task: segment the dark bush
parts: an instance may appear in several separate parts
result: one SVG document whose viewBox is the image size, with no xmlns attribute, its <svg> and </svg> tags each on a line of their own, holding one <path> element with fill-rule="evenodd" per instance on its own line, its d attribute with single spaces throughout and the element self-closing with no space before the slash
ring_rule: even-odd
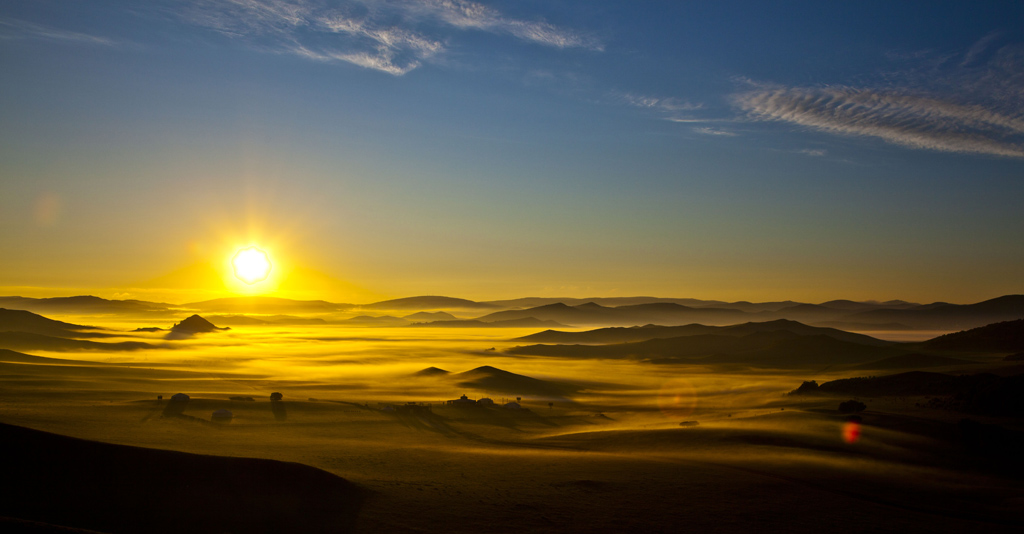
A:
<svg viewBox="0 0 1024 534">
<path fill-rule="evenodd" d="M 864 411 L 867 407 L 864 403 L 854 400 L 849 400 L 839 404 L 839 411 L 842 413 L 858 413 Z"/>
</svg>

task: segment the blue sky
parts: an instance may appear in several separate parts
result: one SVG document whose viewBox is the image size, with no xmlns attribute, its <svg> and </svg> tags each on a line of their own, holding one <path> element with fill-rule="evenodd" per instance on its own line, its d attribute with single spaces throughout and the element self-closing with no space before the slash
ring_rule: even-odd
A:
<svg viewBox="0 0 1024 534">
<path fill-rule="evenodd" d="M 1024 7 L 1019 2 L 783 3 L 744 2 L 186 1 L 143 2 L 0 2 L 0 223 L 1 285 L 6 293 L 39 294 L 75 290 L 143 297 L 158 290 L 146 281 L 224 254 L 237 241 L 275 243 L 283 262 L 299 264 L 365 293 L 332 292 L 333 299 L 439 293 L 475 298 L 648 294 L 750 300 L 839 298 L 974 301 L 1020 291 L 1024 284 L 1024 215 Z"/>
</svg>

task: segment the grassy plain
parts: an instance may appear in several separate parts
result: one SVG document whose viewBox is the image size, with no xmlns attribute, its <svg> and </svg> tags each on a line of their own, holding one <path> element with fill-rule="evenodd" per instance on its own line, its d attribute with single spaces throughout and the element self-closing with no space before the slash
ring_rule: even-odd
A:
<svg viewBox="0 0 1024 534">
<path fill-rule="evenodd" d="M 133 351 L 31 352 L 35 355 L 73 361 L 66 364 L 0 363 L 0 418 L 2 422 L 90 440 L 211 455 L 275 459 L 306 464 L 343 477 L 369 492 L 355 522 L 355 532 L 911 532 L 1018 531 L 1024 524 L 1024 487 L 1019 474 L 965 453 L 956 435 L 961 414 L 925 407 L 915 398 L 866 399 L 861 438 L 850 444 L 842 438 L 846 417 L 835 410 L 840 399 L 784 396 L 807 379 L 822 381 L 851 376 L 841 369 L 777 370 L 508 355 L 509 341 L 536 329 L 342 328 L 335 326 L 247 326 L 170 341 L 163 332 L 126 332 L 144 320 L 60 316 L 60 320 L 121 329 L 125 335 L 104 341 L 145 341 L 154 348 Z M 169 397 L 179 391 L 190 395 L 184 418 L 162 416 Z M 443 404 L 462 395 L 493 398 L 497 407 L 459 408 Z M 269 394 L 281 392 L 287 420 L 275 418 Z M 217 409 L 229 409 L 235 417 L 226 426 L 208 422 Z M 413 376 L 428 366 L 448 370 L 449 375 Z M 430 411 L 401 409 L 408 402 L 431 404 Z M 489 367 L 541 380 L 540 387 Z M 520 396 L 522 410 L 500 407 Z M 1016 428 L 1014 420 L 977 419 Z"/>
</svg>

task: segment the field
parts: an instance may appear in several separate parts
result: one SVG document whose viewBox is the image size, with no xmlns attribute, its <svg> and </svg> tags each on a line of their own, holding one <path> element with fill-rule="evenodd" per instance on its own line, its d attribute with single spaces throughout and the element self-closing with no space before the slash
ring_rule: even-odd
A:
<svg viewBox="0 0 1024 534">
<path fill-rule="evenodd" d="M 929 407 L 923 397 L 866 398 L 855 439 L 843 434 L 849 418 L 835 409 L 843 397 L 785 395 L 806 380 L 826 381 L 851 375 L 847 369 L 773 369 L 512 355 L 513 340 L 536 329 L 343 328 L 332 326 L 239 327 L 168 341 L 163 332 L 128 332 L 124 318 L 98 325 L 98 317 L 59 317 L 121 330 L 103 342 L 144 341 L 153 348 L 127 351 L 33 351 L 32 355 L 61 360 L 1 363 L 0 422 L 101 442 L 210 455 L 269 459 L 300 463 L 332 473 L 356 485 L 348 528 L 355 532 L 714 532 L 1013 531 L 1024 525 L 1024 488 L 1017 463 L 966 449 L 962 413 Z M 976 422 L 1019 432 L 1019 420 L 977 415 Z M 136 491 L 161 493 L 160 479 L 145 488 L 106 487 L 111 497 Z M 165 411 L 177 392 L 190 396 L 180 417 Z M 495 406 L 446 404 L 462 396 L 493 399 Z M 214 410 L 232 411 L 230 424 L 211 423 Z M 73 472 L 44 472 L 55 485 L 75 476 Z M 213 527 L 195 521 L 187 529 L 204 533 Z M 241 499 L 234 507 L 257 504 Z"/>
</svg>

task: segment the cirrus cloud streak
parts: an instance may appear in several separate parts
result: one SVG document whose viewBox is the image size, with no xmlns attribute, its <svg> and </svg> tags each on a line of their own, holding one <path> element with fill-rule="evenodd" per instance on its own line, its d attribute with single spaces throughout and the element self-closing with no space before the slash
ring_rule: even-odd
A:
<svg viewBox="0 0 1024 534">
<path fill-rule="evenodd" d="M 753 120 L 785 122 L 835 134 L 876 137 L 891 143 L 912 148 L 961 153 L 972 153 L 1024 158 L 1024 117 L 1019 113 L 1013 115 L 997 112 L 982 106 L 965 104 L 928 96 L 892 90 L 878 90 L 843 87 L 799 88 L 771 86 L 761 87 L 736 95 L 733 102 Z"/>
<path fill-rule="evenodd" d="M 596 51 L 603 51 L 603 45 L 592 37 L 541 21 L 527 21 L 505 17 L 495 9 L 465 0 L 357 0 L 335 3 L 311 0 L 195 0 L 182 15 L 188 23 L 214 30 L 229 37 L 247 42 L 261 49 L 321 61 L 341 61 L 397 75 L 402 75 L 421 66 L 423 62 L 448 51 L 451 30 L 473 30 L 510 35 L 520 40 L 556 48 L 580 48 Z"/>
</svg>

